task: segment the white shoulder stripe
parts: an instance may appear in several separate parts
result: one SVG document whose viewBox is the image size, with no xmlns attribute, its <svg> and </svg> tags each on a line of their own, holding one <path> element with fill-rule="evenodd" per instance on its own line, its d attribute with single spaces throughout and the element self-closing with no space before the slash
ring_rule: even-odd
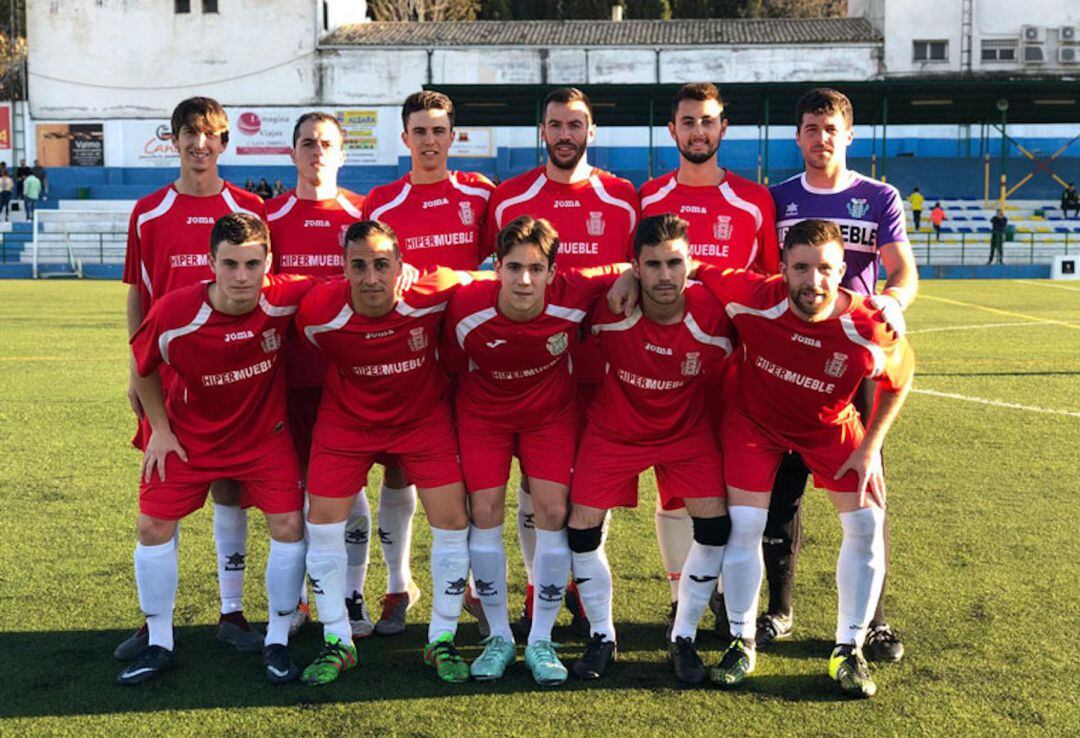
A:
<svg viewBox="0 0 1080 738">
<path fill-rule="evenodd" d="M 327 323 L 315 325 L 309 325 L 304 328 L 304 334 L 308 341 L 317 347 L 321 348 L 316 338 L 317 334 L 338 330 L 345 326 L 353 315 L 353 311 L 350 304 L 347 302 L 333 319 Z"/>
<path fill-rule="evenodd" d="M 474 187 L 462 184 L 457 180 L 456 173 L 450 173 L 449 180 L 452 186 L 463 193 L 471 196 L 480 197 L 486 201 L 490 199 L 490 192 L 486 189 Z"/>
<path fill-rule="evenodd" d="M 601 323 L 593 324 L 590 331 L 595 335 L 602 331 L 622 331 L 632 329 L 642 317 L 642 311 L 636 307 L 632 314 L 620 321 L 612 323 Z"/>
<path fill-rule="evenodd" d="M 266 315 L 273 317 L 280 317 L 295 314 L 297 310 L 297 305 L 287 306 L 276 306 L 269 303 L 264 295 L 260 295 L 259 302 L 259 306 Z"/>
<path fill-rule="evenodd" d="M 720 191 L 730 204 L 749 213 L 753 216 L 755 223 L 755 235 L 753 245 L 747 262 L 744 268 L 750 268 L 756 257 L 759 247 L 757 235 L 760 231 L 763 223 L 763 215 L 760 208 L 755 204 L 743 199 L 736 194 L 733 189 L 726 180 L 719 187 Z"/>
<path fill-rule="evenodd" d="M 677 176 L 673 175 L 668 183 L 651 195 L 641 200 L 641 208 L 643 212 L 649 206 L 662 200 L 676 188 L 677 184 Z"/>
<path fill-rule="evenodd" d="M 152 298 L 154 297 L 153 292 L 151 279 L 144 262 L 140 261 L 141 275 L 143 282 L 148 294 Z"/>
<path fill-rule="evenodd" d="M 464 350 L 464 344 L 467 337 L 471 332 L 484 323 L 496 317 L 497 313 L 496 308 L 490 307 L 485 309 L 471 314 L 465 317 L 459 322 L 455 328 L 455 333 L 459 346 Z"/>
<path fill-rule="evenodd" d="M 734 318 L 739 315 L 744 314 L 760 317 L 771 320 L 777 319 L 787 312 L 788 308 L 788 299 L 784 297 L 784 300 L 770 308 L 763 310 L 752 308 L 748 306 L 733 302 L 727 304 L 725 310 L 730 318 Z"/>
<path fill-rule="evenodd" d="M 232 212 L 240 212 L 252 215 L 258 215 L 255 213 L 239 206 L 239 205 L 236 201 L 231 191 L 226 187 L 222 189 L 221 196 L 226 203 Z"/>
<path fill-rule="evenodd" d="M 582 310 L 556 305 L 550 304 L 545 307 L 545 314 L 576 323 L 582 322 L 586 316 L 586 312 Z"/>
<path fill-rule="evenodd" d="M 370 220 L 379 220 L 384 213 L 402 204 L 406 199 L 411 189 L 411 183 L 405 182 L 401 190 L 395 198 L 373 211 L 370 216 Z"/>
<path fill-rule="evenodd" d="M 402 315 L 413 317 L 422 317 L 434 313 L 444 311 L 447 305 L 446 301 L 431 306 L 426 308 L 417 308 L 410 305 L 402 299 L 398 301 L 395 307 L 395 311 Z"/>
<path fill-rule="evenodd" d="M 845 334 L 850 341 L 868 350 L 872 357 L 874 365 L 872 371 L 871 377 L 879 377 L 884 370 L 885 358 L 884 351 L 875 343 L 865 338 L 859 334 L 850 315 L 846 314 L 839 317 Z"/>
<path fill-rule="evenodd" d="M 472 276 L 468 271 L 460 270 L 455 270 L 455 273 L 459 281 L 461 286 L 466 286 L 472 284 L 474 280 Z"/>
<path fill-rule="evenodd" d="M 708 345 L 716 346 L 723 349 L 726 355 L 730 355 L 732 351 L 732 346 L 731 341 L 727 337 L 710 335 L 705 333 L 699 326 L 691 313 L 687 311 L 684 316 L 683 322 L 693 337 L 701 343 Z"/>
<path fill-rule="evenodd" d="M 525 201 L 529 200 L 536 196 L 547 181 L 546 174 L 542 172 L 535 181 L 521 194 L 503 201 L 495 210 L 494 218 L 496 227 L 502 228 L 504 224 L 502 223 L 503 214 L 507 207 Z"/>
<path fill-rule="evenodd" d="M 627 211 L 630 215 L 630 224 L 629 231 L 632 235 L 636 227 L 637 215 L 635 208 L 627 202 L 619 199 L 609 194 L 604 187 L 599 177 L 595 173 L 590 176 L 589 180 L 593 187 L 599 199 L 609 204 L 617 206 Z"/>
<path fill-rule="evenodd" d="M 194 332 L 203 326 L 212 314 L 212 309 L 210 305 L 205 302 L 203 302 L 198 312 L 193 320 L 188 324 L 182 327 L 166 331 L 160 335 L 158 340 L 159 352 L 165 364 L 170 364 L 169 353 L 169 344 L 176 339 Z"/>
<path fill-rule="evenodd" d="M 287 215 L 294 207 L 297 201 L 297 197 L 294 195 L 290 195 L 289 199 L 276 211 L 267 215 L 267 222 L 273 222 Z"/>
<path fill-rule="evenodd" d="M 343 194 L 339 192 L 336 198 L 336 200 L 343 210 L 351 216 L 359 221 L 362 217 L 362 212 Z"/>
<path fill-rule="evenodd" d="M 142 214 L 137 218 L 136 225 L 137 234 L 141 239 L 141 228 L 143 224 L 166 213 L 175 201 L 178 193 L 170 187 L 161 202 L 154 208 Z"/>
</svg>

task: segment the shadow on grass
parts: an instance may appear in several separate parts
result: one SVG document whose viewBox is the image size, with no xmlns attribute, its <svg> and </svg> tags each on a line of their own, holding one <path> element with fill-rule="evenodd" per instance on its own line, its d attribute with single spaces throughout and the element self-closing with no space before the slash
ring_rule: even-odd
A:
<svg viewBox="0 0 1080 738">
<path fill-rule="evenodd" d="M 443 684 L 422 661 L 421 653 L 426 637 L 426 625 L 411 625 L 403 635 L 391 638 L 373 637 L 357 641 L 361 664 L 331 685 L 313 688 L 297 683 L 280 686 L 266 684 L 259 654 L 241 654 L 214 640 L 215 626 L 179 627 L 176 631 L 177 668 L 157 681 L 135 687 L 118 687 L 114 680 L 123 665 L 112 658 L 112 649 L 131 632 L 116 630 L 0 633 L 0 652 L 9 655 L 8 678 L 0 695 L 0 718 L 150 712 L 164 710 L 270 706 L 312 708 L 322 704 L 375 702 L 465 695 L 508 694 L 553 691 L 535 685 L 520 658 L 497 683 Z M 665 657 L 665 625 L 661 623 L 628 623 L 619 625 L 620 657 L 601 681 L 582 683 L 573 677 L 558 691 L 674 689 L 676 684 Z M 826 678 L 770 676 L 754 678 L 747 690 L 761 697 L 812 701 L 837 699 Z M 308 626 L 292 643 L 294 659 L 303 667 L 317 655 L 321 634 L 318 626 Z M 824 658 L 830 644 L 812 641 L 783 643 L 785 655 L 797 658 Z M 460 627 L 457 639 L 463 656 L 470 661 L 480 655 L 476 625 L 469 621 Z M 582 652 L 584 642 L 558 627 L 554 636 L 565 644 L 560 652 L 568 668 Z M 724 644 L 704 629 L 700 642 L 707 663 L 715 663 Z"/>
</svg>

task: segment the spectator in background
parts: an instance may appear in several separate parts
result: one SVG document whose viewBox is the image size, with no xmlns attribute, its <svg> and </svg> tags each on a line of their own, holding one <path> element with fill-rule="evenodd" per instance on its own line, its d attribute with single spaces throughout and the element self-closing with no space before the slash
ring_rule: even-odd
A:
<svg viewBox="0 0 1080 738">
<path fill-rule="evenodd" d="M 947 219 L 946 213 L 940 203 L 941 202 L 936 202 L 931 212 L 930 216 L 931 222 L 935 232 L 937 241 L 940 241 L 940 235 L 943 222 Z"/>
<path fill-rule="evenodd" d="M 244 185 L 244 190 L 251 192 L 256 192 L 256 184 L 252 178 L 248 178 Z"/>
<path fill-rule="evenodd" d="M 22 199 L 23 195 L 22 185 L 26 177 L 33 172 L 26 164 L 25 159 L 20 159 L 20 163 L 16 170 L 15 181 L 15 200 Z"/>
<path fill-rule="evenodd" d="M 273 193 L 274 197 L 278 197 L 282 195 L 287 191 L 285 187 L 280 179 L 276 179 L 273 185 Z"/>
<path fill-rule="evenodd" d="M 273 189 L 265 177 L 259 179 L 254 191 L 258 195 L 264 200 L 270 200 L 274 195 Z"/>
<path fill-rule="evenodd" d="M 0 210 L 3 214 L 5 222 L 9 220 L 10 212 L 10 204 L 14 191 L 15 183 L 8 170 L 6 164 L 0 163 Z"/>
<path fill-rule="evenodd" d="M 41 200 L 48 200 L 49 186 L 47 172 L 44 166 L 40 164 L 35 158 L 32 170 L 33 174 L 38 178 L 41 184 Z"/>
<path fill-rule="evenodd" d="M 996 252 L 999 265 L 1003 263 L 1003 245 L 1006 235 L 1008 220 L 1002 209 L 998 209 L 995 216 L 991 220 L 991 227 L 990 254 L 987 264 L 992 264 Z"/>
<path fill-rule="evenodd" d="M 28 221 L 32 219 L 34 210 L 42 193 L 42 184 L 40 179 L 31 171 L 23 181 L 23 200 L 26 218 Z"/>
<path fill-rule="evenodd" d="M 913 218 L 914 230 L 919 231 L 920 227 L 922 211 L 924 203 L 924 198 L 918 187 L 915 187 L 908 199 L 910 204 Z"/>
<path fill-rule="evenodd" d="M 1074 217 L 1080 217 L 1080 196 L 1075 183 L 1069 183 L 1068 187 L 1063 191 L 1061 198 L 1061 209 L 1065 218 L 1069 217 L 1068 213 L 1072 209 Z"/>
</svg>

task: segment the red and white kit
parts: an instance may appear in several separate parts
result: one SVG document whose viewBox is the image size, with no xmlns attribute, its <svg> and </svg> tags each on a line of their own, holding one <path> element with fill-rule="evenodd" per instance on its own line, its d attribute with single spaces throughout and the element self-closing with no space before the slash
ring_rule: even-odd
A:
<svg viewBox="0 0 1080 738">
<path fill-rule="evenodd" d="M 496 186 L 480 173 L 451 171 L 446 179 L 438 183 L 418 185 L 411 183 L 409 174 L 392 183 L 374 188 L 369 194 L 364 207 L 364 219 L 376 220 L 387 224 L 396 232 L 403 260 L 424 273 L 441 266 L 464 270 L 476 269 L 478 265 L 490 252 L 482 241 L 490 197 Z"/>
<path fill-rule="evenodd" d="M 742 346 L 735 375 L 735 401 L 726 411 L 721 425 L 727 480 L 733 486 L 752 491 L 770 491 L 782 455 L 791 449 L 800 453 L 814 475 L 816 486 L 836 491 L 854 491 L 858 482 L 854 471 L 835 481 L 834 474 L 861 442 L 865 431 L 851 402 L 861 382 L 868 376 L 890 390 L 899 390 L 910 378 L 915 365 L 909 345 L 889 330 L 879 311 L 869 305 L 865 297 L 840 288 L 851 303 L 838 318 L 814 322 L 803 321 L 789 309 L 787 286 L 779 275 L 767 278 L 743 271 L 703 267 L 698 274 L 700 280 L 720 297 L 739 334 Z"/>
</svg>

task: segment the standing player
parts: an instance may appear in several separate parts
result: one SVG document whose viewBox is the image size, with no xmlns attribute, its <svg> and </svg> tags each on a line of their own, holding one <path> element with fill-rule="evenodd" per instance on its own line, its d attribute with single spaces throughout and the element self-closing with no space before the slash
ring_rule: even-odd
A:
<svg viewBox="0 0 1080 738">
<path fill-rule="evenodd" d="M 319 656 L 303 673 L 305 683 L 327 684 L 358 662 L 345 602 L 346 547 L 345 532 L 348 515 L 377 455 L 393 455 L 416 483 L 432 530 L 431 561 L 433 601 L 424 658 L 446 682 L 466 682 L 470 671 L 453 644 L 469 571 L 467 514 L 456 440 L 445 391 L 446 381 L 437 363 L 437 336 L 447 299 L 461 282 L 452 270 L 440 269 L 399 298 L 397 284 L 403 265 L 394 231 L 377 221 L 361 221 L 350 226 L 345 238 L 346 281 L 337 280 L 317 286 L 303 303 L 297 318 L 297 330 L 313 345 L 323 351 L 331 363 L 313 437 L 308 479 L 309 507 L 307 529 L 309 543 L 307 567 L 324 629 L 324 646 Z"/>
<path fill-rule="evenodd" d="M 492 198 L 485 242 L 490 246 L 496 242 L 495 234 L 518 216 L 526 215 L 547 220 L 559 235 L 559 262 L 563 269 L 604 266 L 628 260 L 632 255 L 632 242 L 639 211 L 637 195 L 631 183 L 590 165 L 586 157 L 587 149 L 597 134 L 590 101 L 582 91 L 575 88 L 558 88 L 549 93 L 543 102 L 540 132 L 549 156 L 544 165 L 501 183 Z M 520 628 L 528 633 L 533 597 L 533 557 L 536 544 L 533 501 L 524 485 L 518 493 L 518 532 L 529 585 Z M 578 401 L 581 409 L 587 405 L 602 377 L 603 365 L 595 340 L 590 339 L 580 344 L 571 356 L 579 384 Z M 572 584 L 567 593 L 567 606 L 574 615 L 574 631 L 587 636 L 587 630 L 576 589 Z"/>
<path fill-rule="evenodd" d="M 291 157 L 297 168 L 296 188 L 266 202 L 267 218 L 275 254 L 272 272 L 334 277 L 342 273 L 342 239 L 350 224 L 362 219 L 363 196 L 338 187 L 338 173 L 345 161 L 343 129 L 335 116 L 324 112 L 309 112 L 300 117 L 294 127 Z M 311 446 L 311 436 L 321 398 L 326 363 L 318 351 L 295 335 L 285 345 L 286 401 L 288 422 L 304 479 Z M 354 637 L 368 637 L 374 628 L 363 598 L 368 558 L 370 515 L 366 495 L 360 494 L 346 524 L 348 563 L 346 587 L 347 607 Z M 303 585 L 293 633 L 309 618 L 307 588 Z"/>
<path fill-rule="evenodd" d="M 906 232 L 906 222 L 902 199 L 895 188 L 846 169 L 846 151 L 853 138 L 853 110 L 849 98 L 835 90 L 823 88 L 809 91 L 799 100 L 796 110 L 796 140 L 805 162 L 805 172 L 771 188 L 776 206 L 780 239 L 794 224 L 809 218 L 827 219 L 839 225 L 845 249 L 846 272 L 842 286 L 866 297 L 884 312 L 888 324 L 904 334 L 903 310 L 915 300 L 918 286 L 917 270 Z M 768 610 L 759 620 L 759 644 L 790 635 L 792 627 L 792 588 L 801 535 L 800 503 L 809 471 L 796 453 L 786 456 L 778 472 L 764 545 L 766 568 L 770 594 Z M 866 657 L 879 661 L 898 661 L 903 657 L 903 642 L 885 621 L 883 586 L 866 644 Z M 864 423 L 868 423 L 874 402 L 875 382 L 865 381 L 854 401 Z M 875 296 L 878 271 L 883 264 L 887 275 L 883 293 Z M 888 519 L 886 515 L 886 563 L 888 558 Z"/>
<path fill-rule="evenodd" d="M 235 213 L 219 218 L 210 235 L 209 264 L 213 281 L 179 288 L 158 299 L 131 340 L 135 371 L 134 384 L 150 428 L 143 464 L 139 497 L 138 542 L 134 557 L 140 606 L 147 617 L 149 643 L 117 677 L 121 685 L 134 685 L 153 678 L 174 665 L 172 616 L 178 580 L 176 537 L 178 521 L 203 506 L 210 482 L 224 477 L 240 483 L 240 504 L 258 506 L 265 514 L 271 538 L 266 577 L 270 613 L 263 655 L 268 680 L 278 684 L 296 679 L 299 673 L 288 652 L 288 632 L 304 570 L 304 549 L 298 464 L 285 427 L 284 378 L 279 355 L 299 302 L 311 286 L 308 280 L 283 277 L 264 278 L 269 252 L 269 234 L 264 221 L 249 213 Z M 158 369 L 164 364 L 171 368 L 165 378 Z"/>
<path fill-rule="evenodd" d="M 612 576 L 603 548 L 603 526 L 610 508 L 637 505 L 637 475 L 654 466 L 662 502 L 682 498 L 693 520 L 693 541 L 680 582 L 680 606 L 672 633 L 671 657 L 679 679 L 700 684 L 706 673 L 693 645 L 698 620 L 715 589 L 730 526 L 724 502 L 723 461 L 704 408 L 707 372 L 731 354 L 733 330 L 720 302 L 700 284 L 687 284 L 688 258 L 687 223 L 673 215 L 644 218 L 635 235 L 634 273 L 640 280 L 640 305 L 627 317 L 602 305 L 593 310 L 592 331 L 598 335 L 607 367 L 603 383 L 588 410 L 589 425 L 579 446 L 572 484 L 568 538 L 573 560 L 573 571 L 593 634 L 582 657 L 572 668 L 581 679 L 598 679 L 616 655 L 616 637 L 612 615 Z"/>
<path fill-rule="evenodd" d="M 216 100 L 196 96 L 180 102 L 171 117 L 172 140 L 180 159 L 180 173 L 177 181 L 138 201 L 130 217 L 123 281 L 129 285 L 126 309 L 129 335 L 133 335 L 154 302 L 172 290 L 212 278 L 205 246 L 216 221 L 227 213 L 244 212 L 264 216 L 263 202 L 256 196 L 223 180 L 218 174 L 218 160 L 228 144 L 229 124 L 225 111 Z M 243 577 L 246 564 L 247 515 L 238 504 L 240 492 L 235 483 L 215 479 L 210 489 L 214 500 L 214 537 L 217 549 L 221 610 L 217 638 L 245 652 L 261 649 L 262 636 L 247 623 L 242 610 Z M 116 658 L 127 661 L 146 647 L 148 634 L 145 624 L 115 649 Z M 142 448 L 149 430 L 145 425 L 143 410 L 134 391 L 135 369 L 133 362 L 128 398 L 141 423 L 134 444 Z"/>
<path fill-rule="evenodd" d="M 722 686 L 735 686 L 754 670 L 757 602 L 763 569 L 761 539 L 765 532 L 771 486 L 784 453 L 794 448 L 813 472 L 815 486 L 828 490 L 844 531 L 836 571 L 839 606 L 835 646 L 829 664 L 829 675 L 849 694 L 866 698 L 877 692 L 861 652 L 884 575 L 884 526 L 885 484 L 879 451 L 910 387 L 915 359 L 907 343 L 890 330 L 881 313 L 866 297 L 839 287 L 846 268 L 841 231 L 832 221 L 807 220 L 790 227 L 785 238 L 781 274 L 767 278 L 740 271 L 726 272 L 703 266 L 697 276 L 725 302 L 741 342 L 733 403 L 724 412 L 722 431 L 731 531 L 723 566 L 725 598 L 734 640 L 710 676 Z M 872 418 L 865 428 L 852 402 L 867 378 L 879 387 Z"/>
<path fill-rule="evenodd" d="M 493 184 L 480 173 L 449 171 L 447 161 L 454 136 L 454 105 L 446 95 L 433 91 L 422 91 L 409 95 L 402 107 L 403 141 L 410 151 L 412 163 L 410 172 L 395 182 L 374 188 L 365 202 L 364 219 L 387 223 L 397 235 L 403 260 L 424 273 L 441 266 L 462 270 L 475 270 L 486 255 L 481 240 Z M 380 492 L 379 535 L 388 572 L 388 593 L 383 600 L 383 611 L 375 630 L 381 635 L 404 632 L 406 611 L 414 605 L 419 595 L 410 575 L 410 548 L 412 519 L 416 506 L 416 489 L 397 467 L 388 465 Z M 479 614 L 478 604 L 469 611 Z"/>
<path fill-rule="evenodd" d="M 668 130 L 680 153 L 679 169 L 644 183 L 641 189 L 641 207 L 643 217 L 670 213 L 689 222 L 690 257 L 697 262 L 727 267 L 751 269 L 766 275 L 777 273 L 779 258 L 773 201 L 767 189 L 718 165 L 718 151 L 728 126 L 723 99 L 712 83 L 688 83 L 679 88 L 673 99 Z M 657 506 L 655 523 L 662 556 L 671 589 L 673 618 L 680 574 L 692 537 L 690 520 L 682 506 L 670 510 Z M 722 367 L 711 380 L 708 395 L 709 409 L 715 423 L 719 419 L 724 371 Z M 717 609 L 718 623 L 722 626 L 722 607 Z"/>
<path fill-rule="evenodd" d="M 476 680 L 498 680 L 517 655 L 507 609 L 507 559 L 503 539 L 505 495 L 512 457 L 516 454 L 527 474 L 535 509 L 536 546 L 533 615 L 524 661 L 538 684 L 550 685 L 564 682 L 568 673 L 556 655 L 551 634 L 571 569 L 566 529 L 570 476 L 575 451 L 578 421 L 574 396 L 576 388 L 569 357 L 589 308 L 613 283 L 620 267 L 555 273 L 559 239 L 548 222 L 521 215 L 498 233 L 495 269 L 499 282 L 480 282 L 460 288 L 447 309 L 443 359 L 463 367 L 457 385 L 455 406 L 463 472 L 470 497 L 470 560 L 490 630 L 483 654 L 472 664 L 471 673 Z"/>
</svg>

